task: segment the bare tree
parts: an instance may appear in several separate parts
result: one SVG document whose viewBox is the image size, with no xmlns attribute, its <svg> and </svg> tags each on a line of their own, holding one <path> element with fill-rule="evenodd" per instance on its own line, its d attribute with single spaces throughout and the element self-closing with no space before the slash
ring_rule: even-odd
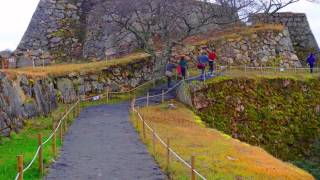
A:
<svg viewBox="0 0 320 180">
<path fill-rule="evenodd" d="M 222 25 L 226 25 L 238 22 L 242 19 L 246 19 L 250 14 L 259 12 L 272 13 L 276 12 L 292 3 L 298 2 L 300 0 L 209 0 L 134 0 L 116 0 L 118 1 L 105 0 L 102 7 L 105 9 L 107 20 L 119 27 L 119 32 L 128 33 L 134 36 L 140 48 L 153 55 L 153 56 L 160 55 L 163 59 L 168 60 L 171 55 L 173 47 L 174 47 L 185 39 L 206 29 Z M 124 36 L 119 34 L 122 39 Z"/>
</svg>

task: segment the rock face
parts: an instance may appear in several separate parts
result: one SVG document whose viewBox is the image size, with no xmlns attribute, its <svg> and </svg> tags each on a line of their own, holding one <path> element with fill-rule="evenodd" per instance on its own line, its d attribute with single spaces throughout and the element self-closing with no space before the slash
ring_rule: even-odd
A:
<svg viewBox="0 0 320 180">
<path fill-rule="evenodd" d="M 137 46 L 134 36 L 129 35 L 118 43 L 118 32 L 121 30 L 115 25 L 110 23 L 105 15 L 106 13 L 103 7 L 104 0 L 40 0 L 38 7 L 35 12 L 27 30 L 15 53 L 18 58 L 18 67 L 27 66 L 31 66 L 34 60 L 35 65 L 41 65 L 44 63 L 53 63 L 57 61 L 69 61 L 83 59 L 103 59 L 126 54 L 132 52 Z"/>
<path fill-rule="evenodd" d="M 316 52 L 320 52 L 319 47 L 313 34 L 310 28 L 306 15 L 302 13 L 275 13 L 274 15 L 270 15 L 260 14 L 255 15 L 250 18 L 250 21 L 254 23 L 255 24 L 262 23 L 266 23 L 281 24 L 287 27 L 289 31 L 292 42 L 295 50 L 300 60 L 305 60 L 307 56 L 311 51 Z"/>
<path fill-rule="evenodd" d="M 104 92 L 108 89 L 111 91 L 120 91 L 129 90 L 138 86 L 143 83 L 155 78 L 153 76 L 154 61 L 149 58 L 134 62 L 120 65 L 111 66 L 101 71 L 92 73 L 72 73 L 56 77 L 28 78 L 27 76 L 21 75 L 9 78 L 5 73 L 0 72 L 0 136 L 4 135 L 5 136 L 9 135 L 11 131 L 16 131 L 23 126 L 23 121 L 30 118 L 41 115 L 46 115 L 56 108 L 59 101 L 62 103 L 71 103 L 76 101 L 80 96 L 100 94 Z"/>
<path fill-rule="evenodd" d="M 280 26 L 281 27 L 275 28 L 266 28 L 262 30 L 255 30 L 249 29 L 236 33 L 230 34 L 209 40 L 206 44 L 201 44 L 194 47 L 192 51 L 195 52 L 192 55 L 195 59 L 198 55 L 198 49 L 205 45 L 216 50 L 218 57 L 218 63 L 224 65 L 244 65 L 257 67 L 264 66 L 280 66 L 288 68 L 289 67 L 301 67 L 301 63 L 295 53 L 292 44 L 289 33 L 287 29 Z"/>
</svg>

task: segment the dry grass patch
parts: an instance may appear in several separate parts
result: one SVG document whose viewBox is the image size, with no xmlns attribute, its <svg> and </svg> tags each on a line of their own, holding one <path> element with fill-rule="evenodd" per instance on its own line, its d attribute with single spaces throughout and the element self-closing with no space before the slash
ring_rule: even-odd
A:
<svg viewBox="0 0 320 180">
<path fill-rule="evenodd" d="M 143 116 L 147 121 L 163 139 L 170 138 L 171 147 L 186 160 L 189 162 L 192 155 L 196 155 L 196 169 L 208 179 L 285 179 L 300 180 L 314 179 L 310 174 L 290 164 L 280 161 L 269 154 L 261 148 L 248 145 L 230 137 L 216 130 L 207 128 L 200 124 L 195 122 L 199 118 L 195 116 L 193 112 L 177 102 L 171 102 L 178 106 L 174 109 L 168 109 L 166 104 L 144 108 L 140 110 Z M 164 147 L 157 142 L 156 149 L 156 153 L 153 152 L 152 143 L 152 136 L 150 131 L 144 141 L 148 146 L 150 152 L 155 158 L 164 170 L 166 167 L 166 152 Z M 176 161 L 171 157 L 172 163 L 169 170 L 171 176 L 175 179 L 188 179 L 190 174 L 190 170 Z M 138 127 L 140 133 L 142 125 L 140 121 L 136 121 L 137 117 L 133 116 L 133 123 L 137 128 L 137 122 L 139 122 Z"/>
<path fill-rule="evenodd" d="M 145 53 L 135 53 L 122 58 L 115 59 L 106 61 L 91 62 L 87 63 L 71 64 L 58 64 L 44 67 L 38 67 L 34 68 L 30 67 L 15 69 L 4 70 L 7 74 L 12 75 L 17 75 L 22 74 L 26 75 L 30 77 L 54 76 L 59 76 L 66 75 L 72 72 L 95 72 L 111 66 L 121 65 L 125 65 L 125 64 L 137 62 L 142 60 L 146 60 L 150 58 L 150 55 Z"/>
</svg>

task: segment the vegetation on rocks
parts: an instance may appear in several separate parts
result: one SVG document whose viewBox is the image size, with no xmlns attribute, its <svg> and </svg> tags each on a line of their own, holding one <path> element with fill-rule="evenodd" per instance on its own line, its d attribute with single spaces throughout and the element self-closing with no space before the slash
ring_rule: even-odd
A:
<svg viewBox="0 0 320 180">
<path fill-rule="evenodd" d="M 224 77 L 209 81 L 200 89 L 193 92 L 193 99 L 196 107 L 200 107 L 199 112 L 200 117 L 211 127 L 218 129 L 236 138 L 253 145 L 259 145 L 273 155 L 283 160 L 297 162 L 298 165 L 308 170 L 318 178 L 320 177 L 319 141 L 320 139 L 320 92 L 319 79 L 311 76 L 293 76 L 289 77 L 276 75 L 268 75 L 270 76 L 232 77 Z"/>
<path fill-rule="evenodd" d="M 105 61 L 99 61 L 86 63 L 72 64 L 59 64 L 50 66 L 40 67 L 35 68 L 29 67 L 16 69 L 12 69 L 4 70 L 6 73 L 11 74 L 23 74 L 32 77 L 53 76 L 58 76 L 67 75 L 71 73 L 75 73 L 80 72 L 85 73 L 92 72 L 96 72 L 104 69 L 105 68 L 112 66 L 116 66 L 126 65 L 130 63 L 139 62 L 145 60 L 150 60 L 150 55 L 145 53 L 135 53 L 121 58 Z"/>
<path fill-rule="evenodd" d="M 297 168 L 290 164 L 281 161 L 275 158 L 260 148 L 243 143 L 219 131 L 204 127 L 199 117 L 195 115 L 192 111 L 175 101 L 155 106 L 143 108 L 140 110 L 147 123 L 150 124 L 163 139 L 170 138 L 170 147 L 190 163 L 190 158 L 193 154 L 196 158 L 195 168 L 208 179 L 295 179 L 313 179 L 313 177 L 302 170 Z M 166 167 L 166 150 L 157 140 L 156 149 L 156 153 L 153 152 L 152 143 L 152 134 L 147 130 L 147 138 L 143 139 L 142 131 L 142 125 L 137 116 L 133 115 L 133 125 L 137 126 L 139 122 L 138 129 L 141 133 L 142 138 L 148 146 L 150 152 L 155 158 L 164 170 Z M 190 170 L 184 166 L 171 155 L 171 163 L 169 171 L 173 179 L 189 179 Z M 168 108 L 171 103 L 175 104 L 177 108 Z"/>
</svg>

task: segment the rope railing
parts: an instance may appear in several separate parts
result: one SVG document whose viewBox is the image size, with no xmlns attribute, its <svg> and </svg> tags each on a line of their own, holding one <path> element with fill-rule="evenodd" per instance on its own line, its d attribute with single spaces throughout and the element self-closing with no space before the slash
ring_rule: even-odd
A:
<svg viewBox="0 0 320 180">
<path fill-rule="evenodd" d="M 169 149 L 170 153 L 179 161 L 185 166 L 190 169 L 192 173 L 194 173 L 200 178 L 203 180 L 206 180 L 206 178 L 198 171 L 191 165 L 185 160 L 176 152 L 171 148 L 165 142 L 155 130 L 151 128 L 151 127 L 143 118 L 138 110 L 137 111 L 135 107 L 134 104 L 132 108 L 135 113 L 137 113 L 138 117 L 139 117 L 140 121 L 142 121 L 147 128 L 149 130 L 150 130 L 164 147 Z"/>
<path fill-rule="evenodd" d="M 19 171 L 16 175 L 15 180 L 22 180 L 23 178 L 23 173 L 24 173 L 30 169 L 34 163 L 37 158 L 38 157 L 39 157 L 41 149 L 52 139 L 57 132 L 59 128 L 62 128 L 62 124 L 66 119 L 67 116 L 71 113 L 77 109 L 75 109 L 78 105 L 80 109 L 80 99 L 78 99 L 76 103 L 68 109 L 68 110 L 59 120 L 57 125 L 49 136 L 43 143 L 39 144 L 39 145 L 32 159 L 25 168 L 19 169 Z M 18 161 L 18 167 L 23 167 L 23 161 Z M 40 174 L 42 173 L 41 171 Z"/>
<path fill-rule="evenodd" d="M 62 123 L 70 113 L 74 111 L 77 106 L 81 107 L 80 106 L 80 102 L 83 101 L 88 101 L 92 99 L 94 97 L 89 97 L 82 99 L 78 99 L 76 103 L 67 111 L 59 121 L 57 125 L 49 136 L 43 143 L 39 145 L 32 159 L 29 163 L 25 168 L 20 169 L 20 172 L 18 172 L 15 178 L 15 180 L 22 180 L 23 174 L 25 172 L 33 165 L 36 159 L 39 155 L 39 153 L 42 147 L 46 145 L 54 136 L 62 125 Z M 174 86 L 159 94 L 156 94 L 151 96 L 147 96 L 141 97 L 136 99 L 136 101 L 147 100 L 147 101 L 151 98 L 158 97 L 162 96 L 162 101 L 164 98 L 164 96 L 171 92 L 171 91 L 175 89 L 184 82 L 187 81 L 191 81 L 199 77 L 200 76 L 195 76 L 184 80 L 180 81 L 174 85 Z M 96 95 L 102 98 L 107 96 L 108 98 L 109 94 L 126 94 L 131 93 L 146 85 L 156 81 L 164 78 L 166 76 L 163 76 L 159 77 L 144 83 L 132 89 L 127 91 L 117 92 L 108 91 L 107 93 L 103 93 L 99 95 Z M 239 66 L 220 66 L 221 68 L 221 72 L 222 72 L 228 69 L 232 69 L 243 68 L 245 71 L 249 69 L 259 69 L 257 70 L 265 69 L 269 69 L 280 70 L 284 68 L 268 67 L 261 67 Z M 186 166 L 191 169 L 191 165 L 184 160 L 174 151 L 170 148 L 169 147 L 169 151 L 180 161 Z M 311 68 L 285 68 L 283 69 L 290 70 L 308 70 Z M 156 135 L 157 139 L 166 147 L 168 146 L 161 138 L 157 133 Z M 201 175 L 198 171 L 194 170 L 193 171 L 202 179 L 207 179 Z M 155 132 L 146 122 L 145 126 L 146 125 L 151 132 Z M 145 122 L 141 116 L 140 114 L 139 116 L 140 120 L 144 121 Z M 320 68 L 314 68 L 312 69 L 320 71 Z M 135 109 L 133 110 L 139 114 L 140 113 Z"/>
</svg>

